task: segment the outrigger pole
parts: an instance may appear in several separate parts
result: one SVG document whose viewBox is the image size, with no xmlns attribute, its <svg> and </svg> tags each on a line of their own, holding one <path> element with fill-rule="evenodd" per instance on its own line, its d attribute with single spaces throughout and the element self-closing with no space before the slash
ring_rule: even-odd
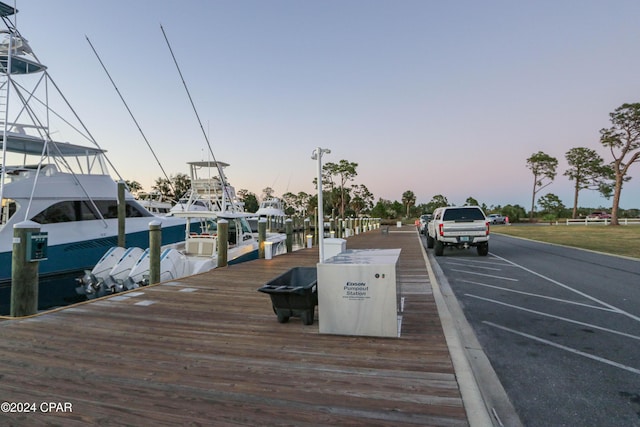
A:
<svg viewBox="0 0 640 427">
<path fill-rule="evenodd" d="M 204 129 L 196 108 L 185 81 L 177 61 L 170 44 L 163 27 L 160 25 L 164 37 L 183 84 L 190 102 L 195 114 L 201 130 L 204 136 L 207 146 L 216 166 L 220 178 L 222 182 L 222 187 L 223 193 L 229 200 L 232 212 L 236 210 L 235 204 L 232 200 L 228 191 L 227 184 L 222 169 L 217 161 L 212 149 L 208 136 Z M 223 199 L 223 209 L 225 204 Z"/>
<path fill-rule="evenodd" d="M 155 153 L 148 140 L 137 121 L 111 76 L 90 40 L 85 34 L 86 39 L 101 65 L 102 67 L 120 98 L 143 138 L 163 173 L 166 179 L 168 184 L 171 188 L 175 196 L 179 198 L 181 195 L 176 194 L 176 189 L 173 185 L 162 165 Z"/>
</svg>

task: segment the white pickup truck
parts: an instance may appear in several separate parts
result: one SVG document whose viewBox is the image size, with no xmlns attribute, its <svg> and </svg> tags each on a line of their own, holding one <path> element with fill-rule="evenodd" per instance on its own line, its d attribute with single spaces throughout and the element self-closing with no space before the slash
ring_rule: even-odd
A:
<svg viewBox="0 0 640 427">
<path fill-rule="evenodd" d="M 438 208 L 434 211 L 432 220 L 427 225 L 427 248 L 434 248 L 435 256 L 442 256 L 444 252 L 444 247 L 448 246 L 462 249 L 466 249 L 470 247 L 476 247 L 478 255 L 485 256 L 488 254 L 490 229 L 489 228 L 489 222 L 481 208 L 474 206 L 464 206 L 462 207 L 444 207 Z"/>
</svg>

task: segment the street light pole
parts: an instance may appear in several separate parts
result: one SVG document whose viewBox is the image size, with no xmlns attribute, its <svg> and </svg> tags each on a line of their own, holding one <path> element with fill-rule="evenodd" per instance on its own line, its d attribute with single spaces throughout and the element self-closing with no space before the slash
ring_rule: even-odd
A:
<svg viewBox="0 0 640 427">
<path fill-rule="evenodd" d="M 322 177 L 322 155 L 331 153 L 331 149 L 323 149 L 319 147 L 312 152 L 312 159 L 317 160 L 317 164 L 318 172 L 317 170 L 318 202 L 318 234 L 319 256 L 319 262 L 324 263 L 324 233 L 323 212 Z"/>
</svg>

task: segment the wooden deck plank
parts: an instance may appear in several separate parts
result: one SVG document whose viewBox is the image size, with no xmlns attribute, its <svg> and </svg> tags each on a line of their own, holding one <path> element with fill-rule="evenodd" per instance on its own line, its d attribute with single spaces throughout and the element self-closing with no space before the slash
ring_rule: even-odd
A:
<svg viewBox="0 0 640 427">
<path fill-rule="evenodd" d="M 468 423 L 426 271 L 419 238 L 413 227 L 404 227 L 401 232 L 382 233 L 373 231 L 348 238 L 347 249 L 400 248 L 398 281 L 405 299 L 401 337 L 397 339 L 318 334 L 317 316 L 313 325 L 304 325 L 297 317 L 284 324 L 278 324 L 268 296 L 256 289 L 293 266 L 315 266 L 318 255 L 317 249 L 306 249 L 268 260 L 257 260 L 174 281 L 28 318 L 0 322 L 2 368 L 0 372 L 0 391 L 5 401 L 73 403 L 73 413 L 0 414 L 0 422 L 13 425 L 80 424 L 237 425 L 464 426 Z"/>
</svg>

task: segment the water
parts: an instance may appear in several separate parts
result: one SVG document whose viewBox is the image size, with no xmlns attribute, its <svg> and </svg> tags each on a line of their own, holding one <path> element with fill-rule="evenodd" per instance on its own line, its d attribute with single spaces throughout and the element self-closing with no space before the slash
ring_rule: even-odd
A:
<svg viewBox="0 0 640 427">
<path fill-rule="evenodd" d="M 83 271 L 78 271 L 52 277 L 41 279 L 39 283 L 38 298 L 38 310 L 46 310 L 75 303 L 86 300 L 86 296 L 79 296 L 75 290 L 77 284 L 75 279 L 83 276 Z M 10 315 L 11 287 L 9 283 L 0 287 L 0 315 Z"/>
</svg>

